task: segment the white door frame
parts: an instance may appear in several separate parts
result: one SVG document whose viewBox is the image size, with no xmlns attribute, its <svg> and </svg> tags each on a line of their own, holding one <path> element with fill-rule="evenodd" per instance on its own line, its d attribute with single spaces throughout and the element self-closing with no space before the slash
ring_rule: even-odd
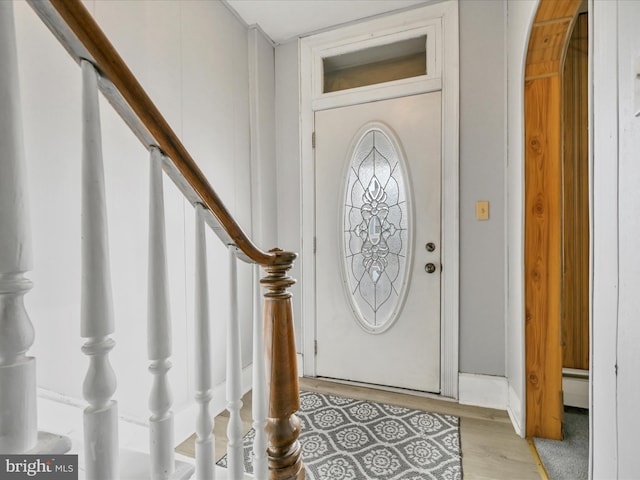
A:
<svg viewBox="0 0 640 480">
<path fill-rule="evenodd" d="M 315 351 L 316 330 L 315 237 L 315 174 L 312 135 L 314 128 L 314 111 L 330 108 L 433 91 L 442 89 L 442 221 L 441 334 L 441 396 L 458 399 L 459 265 L 459 58 L 458 5 L 456 0 L 449 0 L 373 19 L 301 39 L 299 44 L 300 86 L 300 119 L 302 252 L 300 259 L 302 274 L 303 373 L 309 376 L 316 376 Z M 347 91 L 323 94 L 320 89 L 323 57 L 401 40 L 416 35 L 427 35 L 427 75 L 419 77 L 358 88 Z"/>
</svg>

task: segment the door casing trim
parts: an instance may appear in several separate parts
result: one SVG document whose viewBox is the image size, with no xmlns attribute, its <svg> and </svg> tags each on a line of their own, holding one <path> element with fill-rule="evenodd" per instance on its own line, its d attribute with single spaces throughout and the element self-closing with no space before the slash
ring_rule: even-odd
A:
<svg viewBox="0 0 640 480">
<path fill-rule="evenodd" d="M 443 267 L 441 289 L 441 351 L 440 396 L 458 399 L 459 317 L 459 42 L 457 1 L 449 0 L 377 18 L 304 38 L 299 40 L 300 106 L 300 145 L 302 250 L 300 259 L 302 282 L 302 346 L 304 376 L 316 376 L 315 348 L 316 334 L 315 230 L 315 170 L 312 140 L 315 110 L 442 90 L 442 251 L 441 260 Z M 360 88 L 323 98 L 314 91 L 314 76 L 321 75 L 317 59 L 323 50 L 338 49 L 344 53 L 361 48 L 366 37 L 373 43 L 385 39 L 406 37 L 409 30 L 413 32 L 426 31 L 436 33 L 432 51 L 435 55 L 436 75 L 414 81 L 401 80 L 380 85 Z"/>
<path fill-rule="evenodd" d="M 536 10 L 530 33 L 525 62 L 524 91 L 524 241 L 525 361 L 525 387 L 526 435 L 559 440 L 563 437 L 562 428 L 563 407 L 562 396 L 561 286 L 562 214 L 561 188 L 562 130 L 562 72 L 566 50 L 580 6 L 581 0 L 567 0 L 563 2 L 541 0 Z M 549 47 L 549 38 L 553 38 L 554 48 Z"/>
</svg>

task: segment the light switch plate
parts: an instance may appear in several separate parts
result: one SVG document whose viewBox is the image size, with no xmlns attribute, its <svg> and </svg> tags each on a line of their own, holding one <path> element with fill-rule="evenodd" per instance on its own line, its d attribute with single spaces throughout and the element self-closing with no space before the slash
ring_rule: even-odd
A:
<svg viewBox="0 0 640 480">
<path fill-rule="evenodd" d="M 640 57 L 637 57 L 635 63 L 635 67 L 634 90 L 634 108 L 636 117 L 640 117 Z"/>
<path fill-rule="evenodd" d="M 489 201 L 477 201 L 476 204 L 476 218 L 479 220 L 488 220 L 489 218 Z"/>
</svg>

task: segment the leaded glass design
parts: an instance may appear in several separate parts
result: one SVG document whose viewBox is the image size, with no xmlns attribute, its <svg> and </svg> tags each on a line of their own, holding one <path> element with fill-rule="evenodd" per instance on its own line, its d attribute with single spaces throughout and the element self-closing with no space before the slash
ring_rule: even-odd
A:
<svg viewBox="0 0 640 480">
<path fill-rule="evenodd" d="M 361 325 L 367 330 L 375 333 L 386 330 L 395 319 L 404 299 L 409 241 L 409 221 L 404 162 L 389 136 L 379 128 L 371 128 L 363 134 L 353 151 L 345 192 L 344 209 L 344 241 L 343 246 L 346 283 L 354 310 Z"/>
</svg>

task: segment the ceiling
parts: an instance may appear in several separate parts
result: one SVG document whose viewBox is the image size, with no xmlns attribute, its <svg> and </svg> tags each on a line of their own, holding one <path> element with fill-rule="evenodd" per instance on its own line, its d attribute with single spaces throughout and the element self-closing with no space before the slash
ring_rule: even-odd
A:
<svg viewBox="0 0 640 480">
<path fill-rule="evenodd" d="M 426 0 L 226 0 L 227 4 L 249 25 L 257 24 L 276 44 L 307 34 L 327 29 L 327 28 L 423 3 Z"/>
</svg>

